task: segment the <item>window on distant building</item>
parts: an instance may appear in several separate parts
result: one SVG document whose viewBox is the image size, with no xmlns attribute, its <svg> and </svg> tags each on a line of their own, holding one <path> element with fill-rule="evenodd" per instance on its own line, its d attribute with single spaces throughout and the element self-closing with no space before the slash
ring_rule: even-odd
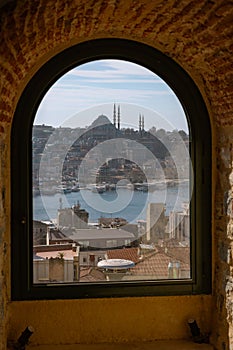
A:
<svg viewBox="0 0 233 350">
<path fill-rule="evenodd" d="M 54 57 L 39 70 L 31 80 L 22 95 L 16 111 L 12 131 L 12 299 L 59 298 L 206 293 L 210 292 L 210 253 L 211 249 L 210 232 L 211 204 L 210 200 L 211 138 L 208 115 L 202 98 L 193 81 L 174 61 L 151 47 L 127 40 L 110 39 L 88 42 L 74 46 Z"/>
</svg>

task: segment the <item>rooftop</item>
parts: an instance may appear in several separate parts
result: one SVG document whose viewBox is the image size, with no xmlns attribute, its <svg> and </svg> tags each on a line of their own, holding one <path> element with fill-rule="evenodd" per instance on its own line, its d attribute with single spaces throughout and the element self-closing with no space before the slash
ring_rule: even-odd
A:
<svg viewBox="0 0 233 350">
<path fill-rule="evenodd" d="M 89 228 L 91 229 L 79 229 L 73 230 L 71 234 L 69 234 L 69 238 L 73 239 L 74 240 L 97 240 L 101 239 L 105 240 L 110 239 L 112 240 L 117 239 L 135 239 L 135 238 L 134 234 L 129 232 L 122 229 L 107 228 L 101 229 L 93 228 Z M 61 230 L 64 231 L 65 233 L 65 230 Z"/>
<path fill-rule="evenodd" d="M 126 248 L 122 249 L 116 249 L 107 251 L 107 255 L 108 259 L 124 259 L 134 261 L 132 262 L 137 263 L 140 261 L 138 252 L 138 248 Z"/>
</svg>

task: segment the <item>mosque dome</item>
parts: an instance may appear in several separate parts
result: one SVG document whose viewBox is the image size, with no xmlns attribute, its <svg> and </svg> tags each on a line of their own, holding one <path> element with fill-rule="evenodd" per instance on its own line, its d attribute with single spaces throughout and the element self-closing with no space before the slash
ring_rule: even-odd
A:
<svg viewBox="0 0 233 350">
<path fill-rule="evenodd" d="M 91 125 L 91 128 L 99 126 L 108 124 L 112 124 L 108 117 L 102 114 L 103 115 L 100 115 L 96 118 L 98 119 L 95 119 Z"/>
</svg>

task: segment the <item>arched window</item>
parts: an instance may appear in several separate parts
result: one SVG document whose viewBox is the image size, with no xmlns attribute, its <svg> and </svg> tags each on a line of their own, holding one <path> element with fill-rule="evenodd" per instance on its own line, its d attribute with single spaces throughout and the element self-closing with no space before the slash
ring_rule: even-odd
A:
<svg viewBox="0 0 233 350">
<path fill-rule="evenodd" d="M 207 111 L 199 90 L 186 72 L 171 59 L 153 48 L 133 41 L 116 39 L 99 39 L 74 46 L 62 52 L 43 65 L 26 87 L 17 106 L 12 128 L 12 299 L 101 297 L 209 293 L 211 286 L 210 262 L 211 258 L 211 198 L 211 133 Z"/>
</svg>

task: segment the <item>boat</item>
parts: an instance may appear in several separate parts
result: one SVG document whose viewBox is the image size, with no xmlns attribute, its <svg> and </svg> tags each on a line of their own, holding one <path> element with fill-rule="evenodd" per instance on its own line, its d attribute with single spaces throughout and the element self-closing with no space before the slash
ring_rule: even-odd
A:
<svg viewBox="0 0 233 350">
<path fill-rule="evenodd" d="M 106 191 L 106 187 L 103 185 L 97 185 L 92 187 L 92 192 L 97 193 L 104 193 Z"/>
<path fill-rule="evenodd" d="M 80 189 L 79 185 L 74 185 L 71 189 L 72 192 L 79 192 L 80 190 Z"/>
<path fill-rule="evenodd" d="M 135 191 L 148 192 L 148 184 L 146 183 L 135 183 L 134 185 L 134 189 Z"/>
<path fill-rule="evenodd" d="M 134 184 L 130 183 L 128 184 L 127 184 L 126 188 L 130 190 L 134 190 Z"/>
<path fill-rule="evenodd" d="M 116 190 L 116 185 L 114 184 L 110 184 L 109 186 L 109 190 L 113 191 Z"/>
<path fill-rule="evenodd" d="M 71 191 L 73 190 L 69 187 L 63 185 L 59 185 L 56 189 L 56 192 L 59 193 L 63 193 L 65 194 L 73 192 Z"/>
</svg>

